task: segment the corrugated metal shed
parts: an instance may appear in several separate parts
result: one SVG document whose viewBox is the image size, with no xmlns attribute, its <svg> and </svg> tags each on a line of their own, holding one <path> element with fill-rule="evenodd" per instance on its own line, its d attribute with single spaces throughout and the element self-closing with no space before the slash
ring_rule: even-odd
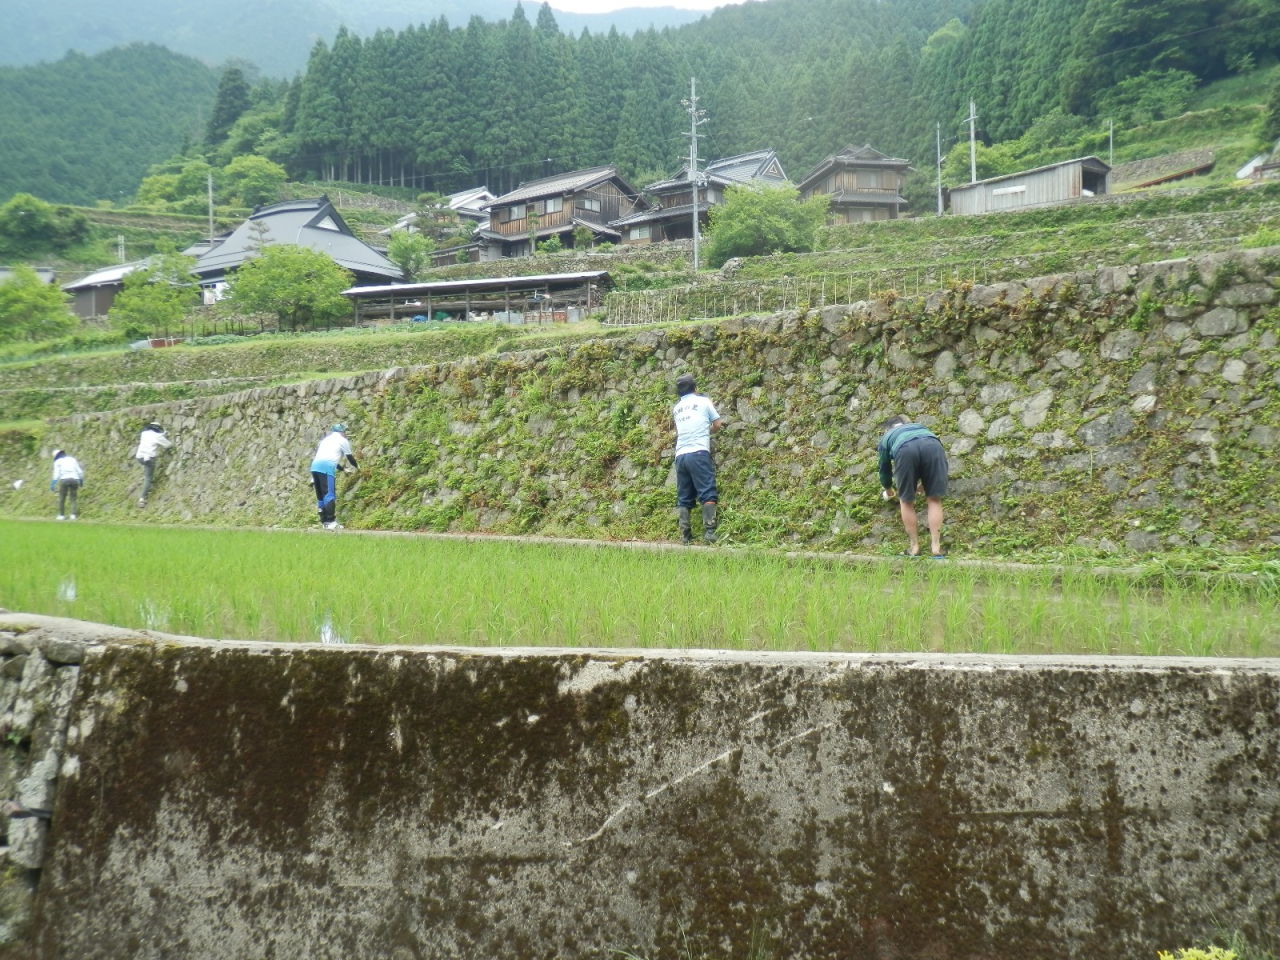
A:
<svg viewBox="0 0 1280 960">
<path fill-rule="evenodd" d="M 972 215 L 999 211 L 1055 205 L 1091 196 L 1100 196 L 1109 193 L 1110 166 L 1095 156 L 1079 158 L 952 188 L 950 192 L 952 213 L 956 215 Z"/>
</svg>

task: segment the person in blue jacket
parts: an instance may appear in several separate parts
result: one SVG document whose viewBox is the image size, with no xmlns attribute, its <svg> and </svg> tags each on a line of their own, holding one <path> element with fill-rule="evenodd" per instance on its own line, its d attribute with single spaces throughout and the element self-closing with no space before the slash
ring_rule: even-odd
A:
<svg viewBox="0 0 1280 960">
<path fill-rule="evenodd" d="M 346 428 L 343 423 L 333 425 L 330 433 L 320 442 L 310 467 L 311 475 L 317 498 L 317 506 L 321 522 L 325 529 L 334 530 L 341 528 L 336 521 L 336 472 L 346 469 L 342 464 L 343 459 L 349 462 L 353 469 L 359 469 L 350 444 L 345 434 Z"/>
<path fill-rule="evenodd" d="M 920 556 L 920 549 L 915 501 L 918 486 L 923 486 L 927 501 L 927 518 L 931 539 L 931 555 L 933 559 L 945 559 L 941 547 L 941 533 L 943 521 L 942 499 L 947 491 L 949 468 L 944 447 L 936 435 L 921 425 L 908 423 L 905 417 L 896 414 L 882 423 L 883 435 L 877 447 L 880 483 L 886 500 L 898 496 L 901 517 L 909 539 L 908 557 Z"/>
</svg>

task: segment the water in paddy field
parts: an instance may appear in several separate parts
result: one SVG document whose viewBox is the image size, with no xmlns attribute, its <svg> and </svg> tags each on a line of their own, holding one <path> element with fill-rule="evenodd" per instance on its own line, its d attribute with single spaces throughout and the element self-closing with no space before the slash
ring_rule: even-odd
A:
<svg viewBox="0 0 1280 960">
<path fill-rule="evenodd" d="M 327 611 L 320 626 L 319 635 L 321 644 L 345 644 L 350 641 L 338 633 L 332 622 L 331 613 Z"/>
<path fill-rule="evenodd" d="M 63 601 L 74 601 L 77 597 L 77 588 L 75 578 L 71 576 L 67 576 L 59 585 L 57 589 L 57 599 Z"/>
</svg>

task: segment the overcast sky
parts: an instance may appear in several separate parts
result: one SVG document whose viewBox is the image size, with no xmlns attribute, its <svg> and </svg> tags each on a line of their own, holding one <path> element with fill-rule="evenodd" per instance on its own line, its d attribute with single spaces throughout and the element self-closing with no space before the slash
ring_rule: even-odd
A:
<svg viewBox="0 0 1280 960">
<path fill-rule="evenodd" d="M 551 8 L 574 13 L 604 13 L 626 8 L 667 6 L 695 10 L 709 10 L 734 3 L 743 2 L 743 0 L 549 0 Z"/>
</svg>

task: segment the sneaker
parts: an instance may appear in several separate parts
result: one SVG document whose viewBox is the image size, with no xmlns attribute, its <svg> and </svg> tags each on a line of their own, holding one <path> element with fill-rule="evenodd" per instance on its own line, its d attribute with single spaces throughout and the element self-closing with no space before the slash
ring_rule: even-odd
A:
<svg viewBox="0 0 1280 960">
<path fill-rule="evenodd" d="M 73 521 L 77 519 L 77 515 L 75 514 L 71 514 L 69 519 Z"/>
<path fill-rule="evenodd" d="M 140 507 L 146 506 L 147 502 L 146 498 L 139 498 L 136 504 Z"/>
<path fill-rule="evenodd" d="M 327 530 L 334 530 L 341 529 L 341 525 L 336 522 L 329 522 L 324 524 L 324 528 Z"/>
<path fill-rule="evenodd" d="M 57 515 L 56 519 L 60 521 L 65 519 L 65 515 L 60 514 L 58 515 Z"/>
</svg>

